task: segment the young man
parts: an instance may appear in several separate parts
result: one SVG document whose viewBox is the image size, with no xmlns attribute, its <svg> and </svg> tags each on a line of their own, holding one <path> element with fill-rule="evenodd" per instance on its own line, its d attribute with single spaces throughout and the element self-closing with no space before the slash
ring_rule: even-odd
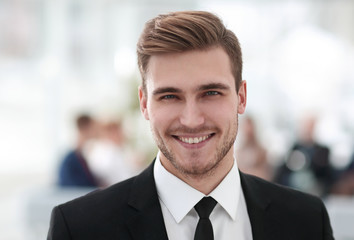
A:
<svg viewBox="0 0 354 240">
<path fill-rule="evenodd" d="M 246 100 L 246 82 L 242 80 L 242 60 L 240 47 L 236 36 L 224 26 L 219 18 L 209 12 L 195 12 L 178 12 L 158 16 L 147 23 L 138 43 L 138 62 L 142 77 L 142 85 L 139 89 L 139 97 L 142 114 L 149 121 L 159 152 L 154 162 L 140 175 L 104 190 L 93 193 L 54 208 L 49 232 L 48 239 L 150 239 L 183 239 L 239 239 L 270 240 L 297 239 L 306 240 L 333 239 L 327 211 L 320 199 L 296 191 L 279 187 L 254 177 L 239 172 L 233 154 L 233 146 L 237 134 L 238 114 L 245 112 Z"/>
<path fill-rule="evenodd" d="M 61 187 L 98 187 L 99 183 L 91 170 L 89 166 L 86 158 L 83 153 L 83 149 L 88 142 L 96 137 L 97 137 L 97 124 L 94 119 L 90 116 L 86 114 L 80 114 L 76 119 L 77 137 L 77 141 L 75 149 L 69 151 L 61 163 L 59 170 L 58 179 L 58 185 Z"/>
</svg>

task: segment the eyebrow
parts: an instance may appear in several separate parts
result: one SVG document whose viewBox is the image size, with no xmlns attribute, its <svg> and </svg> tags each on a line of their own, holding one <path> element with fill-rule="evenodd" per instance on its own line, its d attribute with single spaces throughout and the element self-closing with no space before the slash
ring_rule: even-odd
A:
<svg viewBox="0 0 354 240">
<path fill-rule="evenodd" d="M 202 85 L 197 88 L 197 91 L 202 91 L 214 89 L 225 90 L 229 90 L 230 88 L 228 85 L 220 83 L 210 83 L 208 84 Z M 173 87 L 162 87 L 155 89 L 152 94 L 154 95 L 158 95 L 166 93 L 181 93 L 182 91 L 181 89 Z"/>
<path fill-rule="evenodd" d="M 182 92 L 182 90 L 177 88 L 171 87 L 160 87 L 162 88 L 158 88 L 154 90 L 152 94 L 155 95 L 157 95 L 165 93 L 178 93 Z"/>
<path fill-rule="evenodd" d="M 231 88 L 228 85 L 220 83 L 209 83 L 211 84 L 206 84 L 199 87 L 198 86 L 198 91 L 201 91 L 213 89 L 225 90 L 229 90 Z"/>
</svg>

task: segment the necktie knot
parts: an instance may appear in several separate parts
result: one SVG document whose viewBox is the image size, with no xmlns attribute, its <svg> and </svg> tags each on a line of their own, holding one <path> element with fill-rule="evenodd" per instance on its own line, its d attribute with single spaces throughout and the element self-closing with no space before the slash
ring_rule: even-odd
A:
<svg viewBox="0 0 354 240">
<path fill-rule="evenodd" d="M 209 218 L 209 217 L 215 206 L 217 202 L 211 197 L 205 197 L 199 201 L 195 206 L 195 208 L 198 214 L 201 219 L 205 218 Z"/>
<path fill-rule="evenodd" d="M 194 208 L 195 208 L 198 214 L 200 219 L 199 219 L 194 237 L 194 240 L 214 240 L 214 237 L 212 225 L 210 220 L 209 217 L 217 202 L 211 197 L 205 197 L 197 203 Z"/>
</svg>

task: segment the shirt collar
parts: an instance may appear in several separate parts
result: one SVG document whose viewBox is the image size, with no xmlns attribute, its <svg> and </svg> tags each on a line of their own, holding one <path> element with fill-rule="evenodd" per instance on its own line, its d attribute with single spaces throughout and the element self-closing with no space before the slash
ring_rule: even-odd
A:
<svg viewBox="0 0 354 240">
<path fill-rule="evenodd" d="M 205 195 L 192 187 L 169 172 L 163 167 L 160 161 L 160 151 L 157 155 L 154 167 L 154 175 L 159 198 L 167 208 L 174 218 L 178 224 Z M 236 161 L 234 161 L 234 165 L 230 171 L 222 181 L 209 195 L 215 199 L 234 221 L 235 220 L 241 187 L 239 174 Z"/>
</svg>

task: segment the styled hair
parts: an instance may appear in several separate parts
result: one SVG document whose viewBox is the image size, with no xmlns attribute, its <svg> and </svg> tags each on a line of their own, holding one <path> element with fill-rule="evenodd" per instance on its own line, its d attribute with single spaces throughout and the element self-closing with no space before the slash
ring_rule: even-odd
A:
<svg viewBox="0 0 354 240">
<path fill-rule="evenodd" d="M 174 12 L 167 14 L 161 14 L 147 22 L 137 44 L 138 66 L 141 74 L 143 91 L 146 93 L 146 77 L 148 70 L 148 64 L 151 56 L 167 53 L 174 53 L 183 52 L 191 50 L 205 50 L 214 47 L 221 46 L 230 58 L 231 70 L 235 80 L 236 89 L 238 92 L 242 79 L 242 55 L 239 41 L 233 32 L 225 27 L 221 19 L 209 12 L 201 11 L 182 11 L 180 12 Z"/>
</svg>

